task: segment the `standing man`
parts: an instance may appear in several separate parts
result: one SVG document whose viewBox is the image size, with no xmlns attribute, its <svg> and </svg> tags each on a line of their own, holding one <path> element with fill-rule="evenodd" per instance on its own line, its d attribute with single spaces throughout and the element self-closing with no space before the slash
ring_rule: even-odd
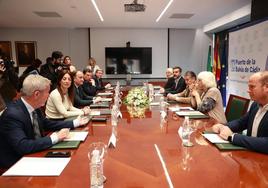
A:
<svg viewBox="0 0 268 188">
<path fill-rule="evenodd" d="M 249 78 L 248 87 L 248 92 L 251 99 L 255 102 L 251 106 L 247 114 L 240 118 L 236 120 L 227 123 L 227 125 L 217 124 L 212 127 L 212 130 L 217 133 L 224 139 L 229 141 L 235 145 L 242 146 L 255 151 L 264 153 L 268 153 L 268 112 L 267 114 L 268 108 L 268 70 L 263 72 L 259 72 L 254 74 Z M 247 130 L 247 135 L 243 135 L 238 133 L 244 131 L 242 130 Z"/>
<path fill-rule="evenodd" d="M 174 94 L 182 92 L 186 87 L 186 84 L 184 79 L 181 75 L 182 69 L 179 67 L 174 67 L 173 70 L 173 77 L 169 78 L 165 86 L 165 87 L 160 89 L 160 92 L 165 94 L 166 96 L 169 93 Z"/>
<path fill-rule="evenodd" d="M 83 124 L 87 123 L 88 119 L 78 118 L 72 121 L 52 121 L 45 118 L 39 108 L 43 106 L 46 102 L 49 94 L 50 86 L 50 80 L 39 75 L 30 75 L 24 79 L 22 90 L 22 97 L 9 105 L 0 118 L 0 168 L 8 168 L 26 154 L 32 153 L 46 149 L 52 146 L 52 145 L 61 141 L 68 136 L 69 129 L 77 127 Z M 49 136 L 44 136 L 44 131 L 59 131 L 53 133 Z"/>
<path fill-rule="evenodd" d="M 40 70 L 40 74 L 45 77 L 49 79 L 51 82 L 51 91 L 55 89 L 57 86 L 58 71 L 62 70 L 62 67 L 59 65 L 61 64 L 63 55 L 62 52 L 58 51 L 54 51 L 51 56 L 51 58 L 47 58 L 47 60 L 46 64 L 42 65 Z"/>
</svg>

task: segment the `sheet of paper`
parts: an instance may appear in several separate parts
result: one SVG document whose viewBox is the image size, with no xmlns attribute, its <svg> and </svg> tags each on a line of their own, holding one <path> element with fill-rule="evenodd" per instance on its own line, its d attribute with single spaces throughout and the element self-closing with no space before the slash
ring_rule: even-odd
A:
<svg viewBox="0 0 268 188">
<path fill-rule="evenodd" d="M 194 109 L 190 107 L 179 107 L 180 109 L 178 110 L 183 111 L 194 111 Z"/>
<path fill-rule="evenodd" d="M 154 96 L 163 96 L 163 94 L 159 93 L 155 93 Z"/>
<path fill-rule="evenodd" d="M 230 142 L 223 139 L 217 134 L 202 134 L 204 137 L 212 143 L 228 143 Z"/>
<path fill-rule="evenodd" d="M 88 134 L 88 132 L 86 131 L 70 131 L 69 136 L 68 134 L 68 138 L 64 139 L 64 141 L 84 141 L 86 138 Z"/>
<path fill-rule="evenodd" d="M 92 116 L 96 116 L 101 114 L 101 112 L 99 111 L 94 111 L 96 110 L 90 112 L 91 117 Z"/>
<path fill-rule="evenodd" d="M 157 106 L 161 104 L 158 102 L 151 102 L 150 105 L 153 106 Z"/>
<path fill-rule="evenodd" d="M 30 157 L 24 157 L 20 160 L 2 175 L 3 176 L 59 176 L 63 170 L 69 162 L 71 158 L 50 158 Z"/>
<path fill-rule="evenodd" d="M 112 101 L 112 98 L 102 98 L 101 101 L 104 102 L 108 102 Z"/>
<path fill-rule="evenodd" d="M 204 115 L 204 114 L 198 111 L 177 111 L 176 114 L 180 116 L 184 116 L 199 115 Z"/>
<path fill-rule="evenodd" d="M 112 95 L 114 94 L 110 92 L 107 92 L 103 93 L 99 93 L 96 95 L 101 96 L 107 96 Z"/>
<path fill-rule="evenodd" d="M 169 110 L 173 112 L 179 111 L 180 109 L 180 107 L 178 106 L 174 106 L 176 107 L 169 107 Z"/>
</svg>

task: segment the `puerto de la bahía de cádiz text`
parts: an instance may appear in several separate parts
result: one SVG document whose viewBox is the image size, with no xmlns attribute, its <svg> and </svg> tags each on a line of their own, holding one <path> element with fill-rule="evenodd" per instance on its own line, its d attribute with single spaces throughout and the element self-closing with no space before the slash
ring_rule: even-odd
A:
<svg viewBox="0 0 268 188">
<path fill-rule="evenodd" d="M 231 72 L 248 72 L 252 73 L 259 72 L 261 70 L 259 66 L 257 65 L 256 64 L 256 60 L 254 59 L 241 60 L 235 59 L 231 59 Z"/>
</svg>

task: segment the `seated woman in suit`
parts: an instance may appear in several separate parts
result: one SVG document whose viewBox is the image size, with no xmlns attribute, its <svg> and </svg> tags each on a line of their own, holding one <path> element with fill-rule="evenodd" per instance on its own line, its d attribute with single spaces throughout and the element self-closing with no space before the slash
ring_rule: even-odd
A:
<svg viewBox="0 0 268 188">
<path fill-rule="evenodd" d="M 198 73 L 196 87 L 191 90 L 191 96 L 192 94 L 191 101 L 191 105 L 198 110 L 209 115 L 209 116 L 213 118 L 219 122 L 225 124 L 227 121 L 225 116 L 221 94 L 217 87 L 217 85 L 215 77 L 213 73 L 205 71 Z"/>
<path fill-rule="evenodd" d="M 65 70 L 66 71 L 62 71 L 59 75 L 57 84 L 57 88 L 55 89 L 51 92 L 47 101 L 46 108 L 45 112 L 47 117 L 51 119 L 62 119 L 67 118 L 72 116 L 85 115 L 89 114 L 90 110 L 89 107 L 85 107 L 82 109 L 75 108 L 73 105 L 74 93 L 74 85 L 73 78 L 70 72 Z"/>
</svg>

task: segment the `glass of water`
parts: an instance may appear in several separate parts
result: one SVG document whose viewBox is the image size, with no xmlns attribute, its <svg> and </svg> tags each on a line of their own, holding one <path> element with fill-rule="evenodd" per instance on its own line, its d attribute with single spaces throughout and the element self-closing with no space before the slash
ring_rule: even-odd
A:
<svg viewBox="0 0 268 188">
<path fill-rule="evenodd" d="M 193 120 L 189 120 L 187 124 L 185 124 L 182 128 L 182 137 L 183 145 L 187 147 L 190 147 L 194 145 L 191 141 L 191 134 L 195 131 L 195 127 L 194 122 Z"/>
</svg>

